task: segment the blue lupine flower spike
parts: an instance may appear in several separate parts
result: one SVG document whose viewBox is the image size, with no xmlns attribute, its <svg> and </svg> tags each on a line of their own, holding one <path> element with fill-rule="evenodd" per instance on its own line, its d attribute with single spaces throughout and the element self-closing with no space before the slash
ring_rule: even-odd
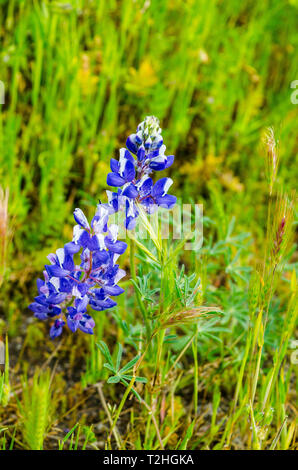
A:
<svg viewBox="0 0 298 470">
<path fill-rule="evenodd" d="M 110 165 L 111 171 L 107 177 L 107 183 L 111 186 L 118 188 L 117 192 L 107 191 L 108 204 L 99 203 L 90 225 L 82 209 L 76 208 L 74 212 L 74 218 L 77 224 L 73 230 L 73 239 L 48 257 L 50 264 L 45 266 L 44 280 L 37 279 L 38 295 L 29 307 L 39 320 L 56 319 L 49 332 L 52 339 L 61 335 L 65 324 L 73 332 L 79 330 L 92 335 L 95 324 L 93 319 L 87 312 L 88 306 L 97 311 L 102 311 L 113 307 L 117 304 L 111 297 L 120 295 L 125 291 L 117 285 L 125 273 L 116 263 L 118 256 L 124 253 L 127 247 L 126 243 L 118 240 L 118 226 L 113 224 L 108 227 L 109 215 L 119 211 L 125 211 L 125 225 L 127 229 L 134 229 L 139 214 L 138 205 L 140 203 L 147 213 L 151 214 L 160 207 L 170 209 L 176 204 L 176 197 L 166 193 L 173 182 L 170 178 L 164 177 L 154 183 L 150 175 L 155 171 L 161 171 L 171 166 L 175 157 L 166 155 L 158 119 L 154 117 L 147 117 L 139 125 L 135 134 L 130 135 L 126 142 L 127 148 L 120 149 L 120 160 L 111 159 Z"/>
<path fill-rule="evenodd" d="M 174 159 L 174 155 L 166 156 L 165 153 L 166 149 L 161 134 L 161 130 L 158 119 L 152 116 L 146 118 L 138 127 L 136 133 L 129 136 L 126 142 L 127 149 L 124 148 L 120 149 L 120 154 L 119 161 L 112 158 L 110 163 L 111 171 L 107 177 L 107 184 L 111 186 L 121 188 L 116 192 L 107 191 L 109 212 L 114 213 L 124 209 L 126 217 L 125 222 L 126 229 L 134 229 L 139 213 L 137 208 L 137 204 L 141 204 L 147 213 L 151 214 L 160 207 L 170 209 L 176 204 L 176 197 L 166 193 L 173 182 L 170 178 L 163 178 L 154 184 L 150 175 L 155 171 L 161 171 L 170 167 L 173 163 Z"/>
<path fill-rule="evenodd" d="M 48 256 L 50 264 L 45 266 L 44 280 L 37 279 L 38 295 L 29 307 L 38 319 L 43 320 L 55 318 L 55 321 L 50 330 L 50 337 L 53 339 L 61 335 L 65 324 L 73 332 L 80 330 L 85 333 L 92 334 L 95 324 L 93 319 L 87 312 L 88 304 L 93 309 L 97 311 L 108 309 L 118 304 L 109 297 L 119 295 L 125 291 L 116 284 L 126 275 L 116 262 L 119 255 L 125 252 L 127 246 L 125 242 L 117 240 L 118 226 L 111 226 L 109 230 L 107 226 L 109 214 L 107 207 L 99 204 L 90 225 L 84 214 L 80 209 L 75 209 L 74 217 L 77 224 L 74 228 L 72 241 Z M 73 258 L 77 254 L 77 261 Z"/>
</svg>

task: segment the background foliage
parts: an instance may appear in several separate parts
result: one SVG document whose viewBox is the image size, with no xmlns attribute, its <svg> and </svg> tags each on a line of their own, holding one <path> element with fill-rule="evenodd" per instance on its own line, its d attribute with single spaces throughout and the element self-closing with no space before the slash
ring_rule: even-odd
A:
<svg viewBox="0 0 298 470">
<path fill-rule="evenodd" d="M 37 367 L 55 367 L 56 374 L 43 373 L 29 385 L 39 394 L 51 382 L 51 414 L 47 423 L 43 408 L 38 436 L 32 435 L 37 411 L 27 417 L 32 403 L 24 385 L 22 406 L 12 398 L 10 412 L 0 418 L 8 436 L 3 438 L 4 446 L 16 435 L 15 446 L 43 446 L 41 435 L 47 435 L 46 447 L 64 446 L 62 429 L 82 424 L 73 430 L 73 445 L 88 446 L 103 439 L 98 399 L 91 385 L 103 378 L 102 359 L 92 339 L 67 337 L 57 353 L 57 345 L 46 341 L 45 325 L 33 321 L 26 307 L 32 298 L 36 278 L 45 261 L 45 256 L 71 237 L 73 208 L 79 206 L 91 214 L 97 199 L 104 199 L 109 160 L 125 142 L 126 137 L 147 114 L 159 116 L 168 152 L 177 156 L 170 173 L 174 181 L 173 192 L 184 202 L 204 203 L 205 237 L 203 251 L 189 256 L 181 255 L 188 270 L 206 278 L 206 301 L 222 306 L 225 316 L 219 321 L 202 325 L 198 343 L 198 360 L 202 376 L 198 392 L 201 416 L 210 416 L 196 423 L 192 446 L 209 448 L 220 441 L 221 429 L 216 417 L 223 419 L 235 387 L 248 324 L 247 296 L 250 271 L 260 260 L 264 244 L 267 206 L 264 149 L 260 144 L 263 131 L 268 125 L 274 126 L 280 142 L 280 168 L 277 185 L 291 191 L 297 180 L 297 107 L 290 102 L 290 83 L 298 78 L 297 59 L 298 37 L 297 33 L 298 5 L 296 0 L 235 1 L 183 0 L 74 0 L 67 3 L 52 1 L 0 0 L 0 79 L 5 83 L 5 104 L 0 106 L 0 186 L 9 190 L 8 210 L 9 228 L 2 237 L 8 248 L 0 302 L 2 331 L 8 330 L 11 345 L 12 385 L 15 390 L 31 378 Z M 128 295 L 113 315 L 98 316 L 97 338 L 112 344 L 128 339 L 126 354 L 130 357 L 129 347 L 138 331 L 132 285 L 127 275 Z M 293 249 L 270 310 L 271 318 L 266 335 L 269 359 L 281 334 L 296 257 Z M 187 422 L 192 395 L 191 391 L 176 397 L 165 426 L 173 430 L 168 446 L 187 445 L 184 428 L 175 429 L 180 416 Z M 139 275 L 145 295 L 153 296 L 159 279 L 156 273 L 148 280 L 145 273 Z M 143 424 L 130 428 L 124 419 L 123 429 L 142 448 Z M 178 353 L 189 338 L 189 329 L 183 327 L 170 350 Z M 239 432 L 233 442 L 234 448 L 243 448 L 251 442 Z M 68 418 L 67 426 L 58 421 L 56 409 Z M 274 430 L 280 429 L 283 412 L 279 409 Z M 108 400 L 114 403 L 117 393 L 108 387 Z M 87 426 L 98 422 L 95 434 Z M 81 409 L 75 407 L 78 394 L 82 403 Z M 196 361 L 185 376 L 192 377 Z M 289 407 L 294 415 L 292 394 Z"/>
</svg>

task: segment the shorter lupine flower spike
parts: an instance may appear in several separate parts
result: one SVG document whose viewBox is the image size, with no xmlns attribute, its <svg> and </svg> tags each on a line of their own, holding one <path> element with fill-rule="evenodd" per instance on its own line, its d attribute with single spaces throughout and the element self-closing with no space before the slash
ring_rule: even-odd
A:
<svg viewBox="0 0 298 470">
<path fill-rule="evenodd" d="M 170 178 L 163 178 L 154 184 L 150 175 L 155 171 L 161 171 L 170 167 L 173 163 L 174 159 L 174 155 L 166 156 L 165 153 L 166 149 L 161 134 L 161 129 L 157 118 L 151 116 L 146 118 L 143 122 L 139 124 L 136 133 L 129 136 L 126 142 L 127 149 L 121 148 L 119 161 L 112 158 L 110 164 L 112 172 L 108 174 L 107 183 L 111 186 L 121 188 L 116 192 L 107 191 L 109 212 L 112 213 L 122 210 L 125 212 L 125 228 L 132 229 L 135 227 L 139 213 L 138 208 L 138 204 L 142 205 L 147 213 L 152 213 L 160 207 L 170 209 L 176 204 L 176 197 L 166 193 L 173 182 Z"/>
<path fill-rule="evenodd" d="M 56 318 L 50 330 L 50 337 L 54 339 L 62 334 L 63 328 L 66 323 L 70 331 L 75 332 L 79 330 L 88 334 L 93 334 L 95 323 L 93 319 L 87 312 L 88 306 L 97 311 L 105 310 L 113 307 L 118 304 L 109 296 L 118 296 L 125 291 L 116 284 L 126 275 L 116 262 L 120 254 L 124 253 L 127 247 L 127 243 L 117 240 L 118 227 L 113 225 L 108 228 L 109 209 L 105 204 L 99 204 L 90 225 L 83 212 L 79 209 L 75 209 L 74 218 L 77 223 L 73 231 L 73 240 L 48 256 L 50 264 L 45 266 L 44 280 L 38 279 L 37 283 L 38 295 L 29 307 L 38 319 L 43 320 Z"/>
</svg>

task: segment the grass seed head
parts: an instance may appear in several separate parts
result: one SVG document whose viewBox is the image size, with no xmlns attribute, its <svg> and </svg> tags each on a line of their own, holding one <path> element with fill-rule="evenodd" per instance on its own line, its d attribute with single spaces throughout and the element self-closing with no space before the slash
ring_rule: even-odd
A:
<svg viewBox="0 0 298 470">
<path fill-rule="evenodd" d="M 289 247 L 290 247 L 293 233 L 293 229 L 294 208 L 296 196 L 294 192 L 290 197 L 284 194 L 279 195 L 276 202 L 272 224 L 271 237 L 271 262 L 274 268 L 284 259 L 287 254 Z"/>
<path fill-rule="evenodd" d="M 270 194 L 272 194 L 274 183 L 275 183 L 278 169 L 279 159 L 279 141 L 275 137 L 274 129 L 271 127 L 266 130 L 263 140 L 266 150 L 266 174 L 268 182 L 270 189 Z"/>
<path fill-rule="evenodd" d="M 197 322 L 201 318 L 208 318 L 212 316 L 217 313 L 218 315 L 222 311 L 217 307 L 208 307 L 200 306 L 202 307 L 197 307 L 186 309 L 184 309 L 169 315 L 161 324 L 161 328 L 167 328 L 173 326 L 178 326 L 184 324 L 188 324 Z"/>
</svg>

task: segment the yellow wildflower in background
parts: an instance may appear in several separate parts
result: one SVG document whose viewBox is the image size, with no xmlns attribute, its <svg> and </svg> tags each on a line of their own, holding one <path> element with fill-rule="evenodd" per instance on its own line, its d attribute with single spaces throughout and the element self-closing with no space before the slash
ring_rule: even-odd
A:
<svg viewBox="0 0 298 470">
<path fill-rule="evenodd" d="M 154 68 L 152 64 L 151 60 L 146 58 L 140 65 L 139 69 L 130 68 L 130 78 L 126 85 L 126 89 L 130 92 L 142 96 L 147 95 L 151 88 L 157 83 L 158 79 Z"/>
<path fill-rule="evenodd" d="M 234 192 L 242 192 L 244 188 L 243 184 L 240 181 L 238 177 L 234 175 L 231 171 L 227 171 L 221 175 L 220 180 L 223 186 L 230 190 Z"/>
<path fill-rule="evenodd" d="M 95 91 L 95 88 L 99 80 L 99 77 L 93 73 L 93 71 L 90 65 L 90 58 L 88 54 L 84 53 L 81 57 L 81 66 L 78 71 L 78 82 L 80 86 L 83 96 L 87 96 L 91 94 Z"/>
</svg>

